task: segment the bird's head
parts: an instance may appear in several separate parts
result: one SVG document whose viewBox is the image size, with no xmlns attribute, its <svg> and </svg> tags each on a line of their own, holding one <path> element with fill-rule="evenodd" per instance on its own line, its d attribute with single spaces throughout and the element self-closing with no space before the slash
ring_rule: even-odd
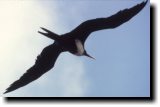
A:
<svg viewBox="0 0 160 107">
<path fill-rule="evenodd" d="M 93 59 L 96 59 L 90 55 L 85 51 L 84 51 L 83 55 Z"/>
</svg>

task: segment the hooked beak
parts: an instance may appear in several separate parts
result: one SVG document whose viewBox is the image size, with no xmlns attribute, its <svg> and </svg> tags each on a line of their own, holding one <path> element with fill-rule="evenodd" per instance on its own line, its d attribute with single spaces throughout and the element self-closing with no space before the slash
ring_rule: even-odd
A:
<svg viewBox="0 0 160 107">
<path fill-rule="evenodd" d="M 95 58 L 86 53 L 84 55 L 95 60 Z"/>
</svg>

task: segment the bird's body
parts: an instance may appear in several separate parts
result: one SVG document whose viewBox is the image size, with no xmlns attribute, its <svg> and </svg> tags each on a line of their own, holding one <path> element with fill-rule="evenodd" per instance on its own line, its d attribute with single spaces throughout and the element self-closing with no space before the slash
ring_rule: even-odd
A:
<svg viewBox="0 0 160 107">
<path fill-rule="evenodd" d="M 146 1 L 141 3 L 129 9 L 126 9 L 115 14 L 109 17 L 105 18 L 99 18 L 91 20 L 86 21 L 81 24 L 70 32 L 65 34 L 61 35 L 56 34 L 44 28 L 41 29 L 47 32 L 45 33 L 39 31 L 39 33 L 56 41 L 52 44 L 43 49 L 40 55 L 38 56 L 36 61 L 34 65 L 29 69 L 28 69 L 26 73 L 21 76 L 21 78 L 16 81 L 8 88 L 7 88 L 5 93 L 7 93 L 15 90 L 26 85 L 42 76 L 45 73 L 51 69 L 54 65 L 60 53 L 67 51 L 75 55 L 80 56 L 87 56 L 94 59 L 94 58 L 89 55 L 86 51 L 84 45 L 85 42 L 87 38 L 92 32 L 107 29 L 112 29 L 117 27 L 128 21 L 140 12 L 145 6 L 148 0 Z"/>
</svg>

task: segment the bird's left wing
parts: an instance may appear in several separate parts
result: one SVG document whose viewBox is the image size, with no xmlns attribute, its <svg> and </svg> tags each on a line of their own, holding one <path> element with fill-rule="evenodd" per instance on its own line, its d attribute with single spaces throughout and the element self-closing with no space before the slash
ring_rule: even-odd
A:
<svg viewBox="0 0 160 107">
<path fill-rule="evenodd" d="M 126 9 L 122 11 L 120 11 L 117 13 L 109 17 L 105 18 L 99 18 L 91 20 L 86 21 L 81 24 L 71 32 L 72 34 L 73 32 L 72 37 L 80 39 L 83 43 L 84 43 L 86 39 L 89 35 L 91 33 L 95 31 L 106 29 L 115 28 L 119 26 L 128 21 L 142 10 L 145 6 L 148 0 L 147 1 L 140 3 L 142 4 L 137 4 L 137 5 L 129 9 Z"/>
<path fill-rule="evenodd" d="M 26 73 L 23 74 L 20 78 L 21 79 L 19 79 L 12 84 L 11 84 L 9 88 L 7 88 L 5 93 L 7 93 L 15 90 L 28 84 L 33 81 L 37 79 L 52 68 L 54 65 L 57 58 L 62 51 L 60 47 L 55 42 L 54 44 L 47 46 L 49 47 L 44 48 L 40 55 L 38 56 L 36 61 L 34 65 L 29 69 L 28 69 Z"/>
</svg>

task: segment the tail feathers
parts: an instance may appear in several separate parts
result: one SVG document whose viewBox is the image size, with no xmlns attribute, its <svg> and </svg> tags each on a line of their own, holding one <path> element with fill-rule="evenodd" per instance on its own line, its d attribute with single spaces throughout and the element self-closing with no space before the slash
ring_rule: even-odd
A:
<svg viewBox="0 0 160 107">
<path fill-rule="evenodd" d="M 56 41 L 59 41 L 60 37 L 58 34 L 52 32 L 52 31 L 45 29 L 47 28 L 39 27 L 47 33 L 44 33 L 40 31 L 37 32 L 47 37 Z"/>
</svg>

